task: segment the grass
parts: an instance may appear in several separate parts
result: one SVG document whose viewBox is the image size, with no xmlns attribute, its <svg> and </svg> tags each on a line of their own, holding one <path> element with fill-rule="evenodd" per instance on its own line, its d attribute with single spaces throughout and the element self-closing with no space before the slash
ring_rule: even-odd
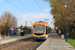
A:
<svg viewBox="0 0 75 50">
<path fill-rule="evenodd" d="M 71 38 L 67 38 L 67 40 L 71 45 L 75 47 L 75 39 Z"/>
</svg>

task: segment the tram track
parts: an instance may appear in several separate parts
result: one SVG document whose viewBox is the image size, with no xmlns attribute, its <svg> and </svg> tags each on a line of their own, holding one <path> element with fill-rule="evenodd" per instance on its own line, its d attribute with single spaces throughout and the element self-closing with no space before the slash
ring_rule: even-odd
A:
<svg viewBox="0 0 75 50">
<path fill-rule="evenodd" d="M 32 36 L 31 38 L 24 39 L 17 41 L 5 44 L 0 46 L 0 50 L 36 50 L 36 48 L 38 48 L 41 43 L 42 45 L 43 41 L 37 41 L 33 40 Z"/>
<path fill-rule="evenodd" d="M 39 45 L 43 43 L 43 41 L 38 41 L 40 42 L 37 41 L 35 41 L 19 49 L 20 50 L 36 50 L 36 49 Z"/>
<path fill-rule="evenodd" d="M 32 37 L 24 39 L 23 39 L 16 41 L 8 43 L 1 45 L 0 46 L 0 50 L 9 50 L 7 49 L 11 50 L 8 48 L 10 48 L 16 45 L 29 41 L 32 41 Z"/>
</svg>

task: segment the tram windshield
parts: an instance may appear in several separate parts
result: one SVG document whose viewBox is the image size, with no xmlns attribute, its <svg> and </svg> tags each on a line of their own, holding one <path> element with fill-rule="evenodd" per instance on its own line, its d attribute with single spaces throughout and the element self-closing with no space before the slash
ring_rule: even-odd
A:
<svg viewBox="0 0 75 50">
<path fill-rule="evenodd" d="M 41 33 L 39 34 L 44 33 L 45 29 L 45 26 L 43 25 L 35 25 L 34 28 L 34 33 Z"/>
</svg>

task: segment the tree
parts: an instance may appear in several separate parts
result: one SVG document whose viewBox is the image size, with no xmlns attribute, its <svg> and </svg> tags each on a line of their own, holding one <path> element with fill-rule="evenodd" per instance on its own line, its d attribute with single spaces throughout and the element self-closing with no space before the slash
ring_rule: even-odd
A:
<svg viewBox="0 0 75 50">
<path fill-rule="evenodd" d="M 65 4 L 65 0 L 45 0 L 48 1 L 50 4 L 51 9 L 52 7 L 51 12 L 51 14 L 54 16 L 53 19 L 55 27 L 57 27 L 57 28 L 62 30 L 62 33 L 66 34 L 65 33 L 65 6 L 64 8 Z M 70 36 L 75 34 L 71 33 L 75 31 L 72 31 L 73 27 L 71 26 L 74 26 L 73 23 L 75 20 L 75 14 L 74 16 L 75 10 L 75 3 L 74 5 L 75 1 L 75 0 L 71 0 L 73 1 L 71 3 L 70 0 L 67 0 L 67 32 L 69 33 L 69 37 Z"/>
<path fill-rule="evenodd" d="M 5 32 L 6 34 L 9 33 L 10 28 L 14 28 L 14 18 L 15 20 L 15 26 L 17 26 L 17 18 L 12 14 L 10 13 L 12 12 L 7 12 L 5 11 L 0 17 L 0 24 L 1 22 L 0 27 L 4 35 Z"/>
</svg>

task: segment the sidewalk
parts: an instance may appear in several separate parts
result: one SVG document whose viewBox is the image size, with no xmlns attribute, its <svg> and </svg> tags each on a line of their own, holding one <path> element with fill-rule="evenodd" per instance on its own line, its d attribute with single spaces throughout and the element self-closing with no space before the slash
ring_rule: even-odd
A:
<svg viewBox="0 0 75 50">
<path fill-rule="evenodd" d="M 7 39 L 19 37 L 24 37 L 19 35 L 19 36 L 14 35 L 16 36 L 12 35 L 14 36 L 4 36 L 4 40 L 5 39 Z M 26 36 L 30 36 L 32 34 L 28 35 L 23 35 Z M 3 38 L 2 36 L 0 39 L 1 41 Z"/>
<path fill-rule="evenodd" d="M 0 39 L 0 45 L 8 43 L 19 40 L 29 38 L 33 36 L 31 35 L 27 35 L 25 36 L 19 36 L 11 37 L 3 39 Z"/>
<path fill-rule="evenodd" d="M 2 38 L 4 37 L 1 37 L 0 41 L 3 40 L 4 40 L 11 39 L 21 37 L 30 36 L 32 35 L 26 35 L 22 36 L 11 36 L 7 37 L 9 36 L 3 38 L 5 39 Z"/>
<path fill-rule="evenodd" d="M 58 34 L 54 33 L 53 32 L 52 36 L 47 39 L 41 46 L 36 49 L 39 50 L 75 50 L 73 46 L 72 46 L 67 42 L 63 39 L 61 39 L 61 38 Z"/>
</svg>

